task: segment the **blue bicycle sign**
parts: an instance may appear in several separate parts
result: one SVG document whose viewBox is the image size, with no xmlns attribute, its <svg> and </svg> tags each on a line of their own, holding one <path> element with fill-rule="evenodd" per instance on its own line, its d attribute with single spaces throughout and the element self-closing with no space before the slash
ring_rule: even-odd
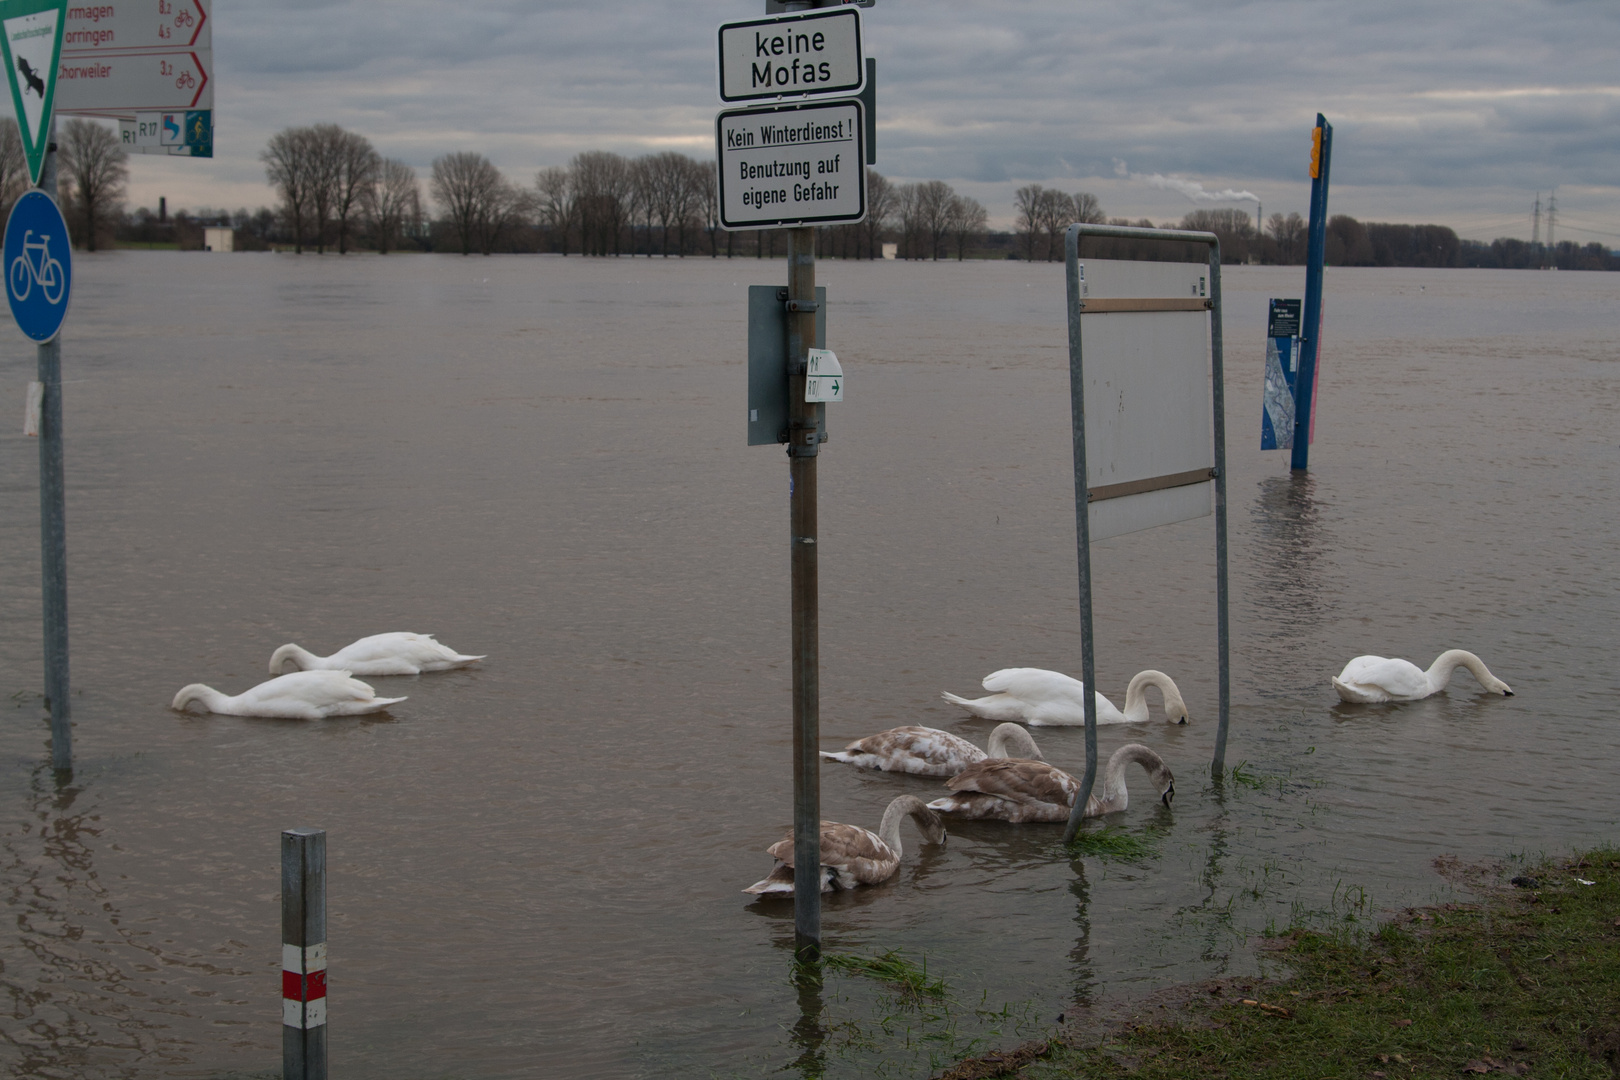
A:
<svg viewBox="0 0 1620 1080">
<path fill-rule="evenodd" d="M 16 322 L 25 335 L 36 342 L 49 342 L 60 332 L 71 290 L 71 244 L 66 224 L 54 201 L 37 188 L 24 194 L 13 207 L 6 228 L 0 264 L 4 264 L 7 297 Z"/>
</svg>

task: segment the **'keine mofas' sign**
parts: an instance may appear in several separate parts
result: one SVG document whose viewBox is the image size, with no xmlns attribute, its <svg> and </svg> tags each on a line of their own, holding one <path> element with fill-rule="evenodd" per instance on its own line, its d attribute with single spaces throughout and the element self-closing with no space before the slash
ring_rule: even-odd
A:
<svg viewBox="0 0 1620 1080">
<path fill-rule="evenodd" d="M 12 208 L 4 235 L 3 250 L 7 296 L 11 310 L 19 327 L 30 340 L 42 343 L 50 341 L 60 331 L 71 292 L 71 245 L 66 224 L 54 201 L 38 188 L 25 193 Z"/>
<path fill-rule="evenodd" d="M 866 68 L 862 46 L 861 19 L 857 8 L 843 7 L 721 25 L 719 32 L 719 72 L 721 100 L 732 102 L 804 95 L 858 94 L 864 85 Z"/>
<path fill-rule="evenodd" d="M 863 105 L 856 99 L 725 111 L 717 116 L 717 152 L 721 225 L 731 230 L 859 222 L 866 216 L 864 129 Z"/>
</svg>

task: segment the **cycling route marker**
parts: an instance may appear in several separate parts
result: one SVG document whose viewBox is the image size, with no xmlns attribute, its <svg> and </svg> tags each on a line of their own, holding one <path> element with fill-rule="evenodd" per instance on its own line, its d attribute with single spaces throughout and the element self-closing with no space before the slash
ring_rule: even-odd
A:
<svg viewBox="0 0 1620 1080">
<path fill-rule="evenodd" d="M 66 0 L 0 0 L 0 47 L 32 182 L 39 183 L 48 143 L 60 55 L 66 21 Z"/>
<path fill-rule="evenodd" d="M 13 207 L 6 226 L 3 249 L 7 298 L 18 326 L 28 338 L 41 344 L 55 339 L 63 323 L 71 291 L 71 245 L 65 220 L 54 202 L 38 188 L 25 193 Z"/>
</svg>

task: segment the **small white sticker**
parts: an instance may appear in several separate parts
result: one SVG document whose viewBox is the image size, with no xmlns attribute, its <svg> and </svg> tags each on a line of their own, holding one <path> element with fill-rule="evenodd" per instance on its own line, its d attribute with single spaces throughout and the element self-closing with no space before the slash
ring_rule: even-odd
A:
<svg viewBox="0 0 1620 1080">
<path fill-rule="evenodd" d="M 44 388 L 42 382 L 33 381 L 28 384 L 26 397 L 23 435 L 36 438 L 39 434 Z"/>
</svg>

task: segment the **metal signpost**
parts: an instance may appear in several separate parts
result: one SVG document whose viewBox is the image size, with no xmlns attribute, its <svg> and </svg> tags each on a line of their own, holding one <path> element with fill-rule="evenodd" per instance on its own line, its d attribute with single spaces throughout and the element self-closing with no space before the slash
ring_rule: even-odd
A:
<svg viewBox="0 0 1620 1080">
<path fill-rule="evenodd" d="M 825 290 L 815 286 L 814 225 L 857 223 L 866 215 L 867 113 L 860 99 L 779 104 L 721 112 L 716 120 L 719 220 L 727 230 L 786 228 L 788 233 L 788 281 L 786 289 L 757 286 L 750 288 L 749 445 L 786 442 L 790 469 L 790 540 L 794 805 L 795 954 L 801 959 L 815 960 L 820 954 L 819 655 L 816 464 L 820 446 L 826 441 L 825 401 L 842 400 L 845 381 L 836 357 L 825 350 Z M 863 53 L 860 14 L 852 7 L 809 1 L 771 5 L 767 11 L 785 11 L 777 17 L 723 25 L 719 31 L 719 88 L 722 101 L 861 93 L 867 86 L 868 63 Z"/>
<path fill-rule="evenodd" d="M 9 217 L 3 247 L 8 301 L 19 327 L 37 346 L 37 382 L 30 388 L 27 428 L 37 432 L 40 445 L 40 475 L 44 692 L 51 720 L 52 767 L 62 773 L 72 768 L 65 534 L 65 495 L 60 330 L 71 296 L 71 245 L 66 226 L 53 198 L 57 186 L 52 109 L 60 49 L 65 25 L 66 0 L 5 0 L 0 3 L 0 43 L 31 178 L 39 187 L 20 198 Z"/>
<path fill-rule="evenodd" d="M 282 892 L 283 1080 L 327 1080 L 327 986 L 326 831 L 312 828 L 294 828 L 281 833 Z"/>
<path fill-rule="evenodd" d="M 1212 771 L 1218 776 L 1223 769 L 1229 710 L 1229 661 L 1224 408 L 1219 241 L 1213 233 L 1077 224 L 1065 233 L 1073 443 L 1087 765 L 1064 837 L 1066 842 L 1076 835 L 1095 781 L 1097 764 L 1095 660 L 1089 544 L 1096 540 L 1202 516 L 1215 514 L 1219 675 L 1219 722 Z M 1209 251 L 1207 264 L 1078 261 L 1080 240 L 1085 236 L 1206 244 Z"/>
<path fill-rule="evenodd" d="M 1296 420 L 1291 461 L 1292 470 L 1307 470 L 1309 447 L 1314 437 L 1314 413 L 1317 371 L 1320 358 L 1323 276 L 1332 129 L 1322 114 L 1317 114 L 1317 126 L 1312 131 L 1312 148 L 1310 164 L 1312 187 L 1308 241 L 1306 286 L 1299 368 L 1296 384 Z"/>
<path fill-rule="evenodd" d="M 60 69 L 57 112 L 118 119 L 124 148 L 131 152 L 212 158 L 214 122 L 211 0 L 123 0 L 116 4 L 77 4 L 69 9 Z"/>
</svg>

